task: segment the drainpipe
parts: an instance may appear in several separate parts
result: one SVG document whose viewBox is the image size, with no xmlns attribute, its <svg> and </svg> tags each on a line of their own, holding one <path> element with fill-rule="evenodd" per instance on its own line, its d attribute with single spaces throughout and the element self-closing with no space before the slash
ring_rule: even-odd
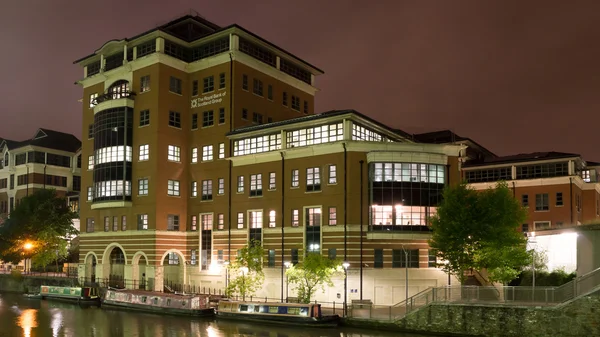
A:
<svg viewBox="0 0 600 337">
<path fill-rule="evenodd" d="M 571 177 L 569 178 L 570 182 L 569 186 L 570 188 L 570 216 L 571 224 L 575 223 L 574 222 L 573 217 L 573 201 L 572 203 L 573 197 L 573 182 Z"/>
<path fill-rule="evenodd" d="M 347 175 L 347 152 L 346 143 L 342 143 L 344 150 L 344 262 L 347 262 L 347 180 L 348 182 Z"/>
<path fill-rule="evenodd" d="M 363 301 L 363 240 L 364 242 L 363 235 L 363 168 L 364 160 L 359 160 L 360 166 L 360 300 Z"/>
<path fill-rule="evenodd" d="M 284 258 L 285 255 L 284 250 L 284 233 L 285 211 L 284 207 L 285 203 L 285 187 L 284 183 L 285 169 L 284 153 L 280 151 L 281 159 L 281 302 L 283 302 L 284 294 L 283 292 L 284 276 L 285 263 Z"/>
</svg>

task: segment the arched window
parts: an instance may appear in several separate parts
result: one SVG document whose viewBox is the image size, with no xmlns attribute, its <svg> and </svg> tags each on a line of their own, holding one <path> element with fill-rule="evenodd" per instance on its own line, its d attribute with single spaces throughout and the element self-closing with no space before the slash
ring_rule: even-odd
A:
<svg viewBox="0 0 600 337">
<path fill-rule="evenodd" d="M 107 92 L 112 95 L 112 99 L 117 99 L 127 97 L 130 95 L 129 84 L 129 82 L 125 80 L 119 80 L 112 84 L 109 88 Z"/>
</svg>

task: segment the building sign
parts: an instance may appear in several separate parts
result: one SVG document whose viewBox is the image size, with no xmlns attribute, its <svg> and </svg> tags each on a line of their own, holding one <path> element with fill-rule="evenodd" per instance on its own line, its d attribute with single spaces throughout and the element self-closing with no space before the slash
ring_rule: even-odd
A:
<svg viewBox="0 0 600 337">
<path fill-rule="evenodd" d="M 191 108 L 193 109 L 207 106 L 220 103 L 222 102 L 226 95 L 226 91 L 222 91 L 224 92 L 219 92 L 196 98 L 191 100 Z"/>
</svg>

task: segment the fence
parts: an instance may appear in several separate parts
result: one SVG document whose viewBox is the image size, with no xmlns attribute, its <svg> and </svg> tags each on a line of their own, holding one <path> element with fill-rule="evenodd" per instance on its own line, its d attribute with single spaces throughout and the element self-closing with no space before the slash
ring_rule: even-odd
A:
<svg viewBox="0 0 600 337">
<path fill-rule="evenodd" d="M 583 275 L 559 287 L 487 286 L 452 286 L 429 288 L 403 301 L 391 306 L 377 305 L 368 306 L 364 305 L 350 307 L 348 312 L 350 317 L 358 319 L 367 319 L 385 321 L 392 321 L 403 318 L 406 314 L 433 303 L 450 303 L 459 304 L 470 303 L 494 305 L 543 306 L 555 306 L 590 292 L 600 285 L 600 268 Z"/>
</svg>

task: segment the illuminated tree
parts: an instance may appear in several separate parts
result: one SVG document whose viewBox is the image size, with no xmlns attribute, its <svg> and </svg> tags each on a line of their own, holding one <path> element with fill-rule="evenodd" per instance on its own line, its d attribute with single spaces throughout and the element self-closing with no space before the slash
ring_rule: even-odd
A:
<svg viewBox="0 0 600 337">
<path fill-rule="evenodd" d="M 285 272 L 289 283 L 295 284 L 298 292 L 298 298 L 301 303 L 309 303 L 316 291 L 320 289 L 324 292 L 324 285 L 332 286 L 334 285 L 331 279 L 334 274 L 341 272 L 341 261 L 337 260 L 333 260 L 323 256 L 319 253 L 308 253 L 302 262 L 294 266 L 292 266 Z"/>
<path fill-rule="evenodd" d="M 259 240 L 251 240 L 245 247 L 240 250 L 235 260 L 227 266 L 229 274 L 232 279 L 229 283 L 226 290 L 226 295 L 239 294 L 244 301 L 246 296 L 251 296 L 255 294 L 257 290 L 261 288 L 264 281 L 264 275 L 262 265 L 263 253 L 263 249 Z"/>
<path fill-rule="evenodd" d="M 443 201 L 439 206 L 436 214 L 430 220 L 430 225 L 433 232 L 429 244 L 431 248 L 437 250 L 437 257 L 447 262 L 440 265 L 445 271 L 456 276 L 461 282 L 465 281 L 467 271 L 478 270 L 487 270 L 489 277 L 489 281 L 506 283 L 516 278 L 520 271 L 531 262 L 531 255 L 527 252 L 525 236 L 517 230 L 526 219 L 526 211 L 513 196 L 512 192 L 505 182 L 500 182 L 495 187 L 482 191 L 476 191 L 465 184 L 446 188 L 443 194 Z"/>
<path fill-rule="evenodd" d="M 12 211 L 9 216 L 0 226 L 0 259 L 8 262 L 17 263 L 24 258 L 31 258 L 35 266 L 44 267 L 56 260 L 64 258 L 67 254 L 67 245 L 66 238 L 77 233 L 76 229 L 72 226 L 72 220 L 75 215 L 68 206 L 66 199 L 58 196 L 54 189 L 41 189 L 21 199 L 19 204 Z M 26 242 L 31 244 L 30 249 L 25 249 Z"/>
</svg>

